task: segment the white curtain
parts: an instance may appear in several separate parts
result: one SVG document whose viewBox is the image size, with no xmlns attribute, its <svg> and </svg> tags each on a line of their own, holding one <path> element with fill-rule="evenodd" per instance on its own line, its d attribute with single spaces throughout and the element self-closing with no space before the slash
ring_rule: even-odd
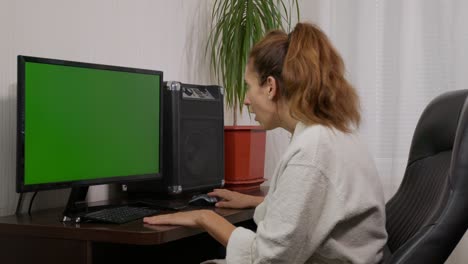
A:
<svg viewBox="0 0 468 264">
<path fill-rule="evenodd" d="M 342 55 L 345 61 L 349 80 L 354 84 L 360 94 L 363 113 L 363 121 L 360 131 L 367 143 L 375 159 L 384 187 L 387 201 L 395 193 L 402 179 L 407 160 L 412 135 L 418 119 L 424 108 L 432 98 L 448 90 L 468 89 L 468 52 L 464 49 L 468 48 L 468 0 L 356 0 L 352 1 L 330 0 L 302 0 L 301 5 L 301 19 L 316 23 L 326 32 Z M 468 248 L 466 237 L 451 256 L 447 263 L 467 263 L 468 254 L 463 252 Z"/>
<path fill-rule="evenodd" d="M 468 56 L 463 50 L 468 44 L 468 1 L 462 0 L 445 1 L 435 0 L 363 0 L 357 1 L 316 0 L 302 2 L 302 18 L 317 24 L 327 33 L 345 60 L 349 80 L 355 85 L 361 97 L 363 121 L 360 131 L 374 156 L 385 188 L 385 196 L 388 201 L 399 186 L 406 164 L 412 135 L 418 119 L 424 108 L 431 99 L 445 91 L 459 89 L 467 89 L 468 73 Z"/>
</svg>

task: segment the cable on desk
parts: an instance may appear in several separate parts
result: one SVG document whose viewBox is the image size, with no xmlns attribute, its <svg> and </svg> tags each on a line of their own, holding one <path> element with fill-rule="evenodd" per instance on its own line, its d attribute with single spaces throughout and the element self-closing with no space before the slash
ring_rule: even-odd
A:
<svg viewBox="0 0 468 264">
<path fill-rule="evenodd" d="M 20 194 L 17 205 L 15 213 L 16 215 L 20 214 L 21 209 L 23 200 L 23 193 L 20 193 Z"/>
<path fill-rule="evenodd" d="M 38 192 L 36 191 L 35 191 L 30 201 L 28 211 L 28 215 L 31 216 L 31 210 L 33 202 Z"/>
</svg>

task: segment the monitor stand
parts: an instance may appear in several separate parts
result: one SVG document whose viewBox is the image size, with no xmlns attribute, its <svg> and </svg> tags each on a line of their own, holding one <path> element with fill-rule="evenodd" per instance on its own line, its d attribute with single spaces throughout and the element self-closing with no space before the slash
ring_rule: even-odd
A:
<svg viewBox="0 0 468 264">
<path fill-rule="evenodd" d="M 84 210 L 82 209 L 87 207 L 85 200 L 89 187 L 87 186 L 74 186 L 71 190 L 67 204 L 63 213 L 62 223 L 63 222 L 67 222 L 72 221 L 77 223 L 81 221 L 79 216 Z"/>
</svg>

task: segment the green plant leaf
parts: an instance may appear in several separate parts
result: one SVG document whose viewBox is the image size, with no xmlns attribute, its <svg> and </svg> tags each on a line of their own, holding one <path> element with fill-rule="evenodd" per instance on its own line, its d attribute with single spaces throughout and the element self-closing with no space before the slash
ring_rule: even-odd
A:
<svg viewBox="0 0 468 264">
<path fill-rule="evenodd" d="M 212 24 L 207 45 L 205 49 L 205 54 L 210 56 L 211 66 L 217 78 L 225 88 L 225 101 L 228 107 L 234 108 L 234 116 L 237 108 L 242 112 L 242 108 L 247 88 L 244 79 L 244 74 L 249 52 L 252 46 L 264 36 L 269 31 L 275 29 L 283 29 L 286 24 L 289 31 L 291 24 L 291 14 L 293 7 L 296 11 L 298 20 L 300 18 L 298 0 L 215 0 L 212 11 Z"/>
</svg>

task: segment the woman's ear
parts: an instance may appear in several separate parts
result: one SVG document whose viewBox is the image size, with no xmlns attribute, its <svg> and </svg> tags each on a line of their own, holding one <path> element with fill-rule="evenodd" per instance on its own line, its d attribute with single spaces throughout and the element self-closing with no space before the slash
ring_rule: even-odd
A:
<svg viewBox="0 0 468 264">
<path fill-rule="evenodd" d="M 278 88 L 276 80 L 273 76 L 269 76 L 266 81 L 267 87 L 268 99 L 272 100 L 273 99 L 275 98 L 278 91 Z"/>
</svg>

